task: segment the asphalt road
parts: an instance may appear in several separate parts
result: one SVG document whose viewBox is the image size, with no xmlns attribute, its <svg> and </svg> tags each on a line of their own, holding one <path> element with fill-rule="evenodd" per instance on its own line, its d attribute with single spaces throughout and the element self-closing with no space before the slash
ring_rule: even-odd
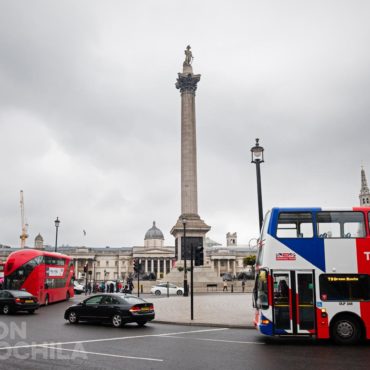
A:
<svg viewBox="0 0 370 370">
<path fill-rule="evenodd" d="M 285 340 L 266 341 L 255 330 L 174 325 L 149 323 L 147 327 L 140 328 L 135 324 L 130 324 L 118 329 L 113 328 L 108 325 L 86 324 L 71 325 L 63 319 L 63 313 L 72 302 L 64 302 L 46 307 L 42 307 L 34 315 L 20 314 L 9 316 L 0 315 L 0 369 L 12 370 L 27 369 L 121 369 L 158 369 L 179 370 L 183 369 L 262 370 L 305 369 L 346 370 L 369 369 L 370 347 L 369 343 L 351 347 L 340 347 L 328 342 Z"/>
</svg>

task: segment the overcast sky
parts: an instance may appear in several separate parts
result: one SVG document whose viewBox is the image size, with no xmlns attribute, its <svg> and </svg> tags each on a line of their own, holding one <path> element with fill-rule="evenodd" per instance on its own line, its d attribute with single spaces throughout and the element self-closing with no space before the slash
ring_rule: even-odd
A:
<svg viewBox="0 0 370 370">
<path fill-rule="evenodd" d="M 255 165 L 250 163 L 250 150 L 258 136 L 265 151 L 265 162 L 261 167 L 264 211 L 274 206 L 294 206 L 351 207 L 359 204 L 361 163 L 370 178 L 370 40 L 370 1 L 319 1 L 176 0 L 32 1 L 2 0 L 0 8 L 0 243 L 19 247 L 21 229 L 20 190 L 24 190 L 26 219 L 29 224 L 28 245 L 33 246 L 35 237 L 40 231 L 46 244 L 55 245 L 55 217 L 60 217 L 58 244 L 116 247 L 142 245 L 145 233 L 155 220 L 165 235 L 165 245 L 175 245 L 170 231 L 180 214 L 180 93 L 175 87 L 177 73 L 181 71 L 186 45 L 190 44 L 194 55 L 193 70 L 201 75 L 196 98 L 198 167 L 198 194 L 199 214 L 212 228 L 208 236 L 224 244 L 227 232 L 238 232 L 238 243 L 245 243 L 258 236 L 258 215 Z"/>
</svg>

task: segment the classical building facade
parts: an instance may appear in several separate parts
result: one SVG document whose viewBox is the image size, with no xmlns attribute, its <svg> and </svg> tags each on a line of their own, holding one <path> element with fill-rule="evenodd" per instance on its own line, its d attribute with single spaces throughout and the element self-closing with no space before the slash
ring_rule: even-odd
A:
<svg viewBox="0 0 370 370">
<path fill-rule="evenodd" d="M 73 259 L 75 270 L 75 277 L 79 280 L 85 280 L 86 276 L 84 272 L 84 268 L 87 264 L 87 276 L 88 280 L 98 281 L 119 280 L 126 280 L 128 276 L 134 273 L 134 259 L 138 259 L 141 265 L 141 272 L 148 275 L 152 273 L 158 280 L 166 279 L 167 275 L 172 269 L 176 269 L 175 265 L 177 260 L 175 254 L 175 246 L 166 246 L 164 243 L 164 237 L 162 232 L 153 221 L 152 227 L 146 233 L 144 239 L 144 245 L 140 246 L 113 248 L 108 247 L 102 248 L 93 248 L 85 246 L 72 247 L 68 246 L 62 246 L 58 247 L 58 252 L 71 256 Z M 255 254 L 256 250 L 245 245 L 237 245 L 237 235 L 228 233 L 226 237 L 226 247 L 207 238 L 205 246 L 205 264 L 219 276 L 226 272 L 235 275 L 244 270 L 243 261 L 244 257 L 251 254 Z M 35 239 L 35 249 L 43 249 L 54 253 L 54 247 L 43 245 L 43 238 L 39 233 Z M 20 249 L 19 248 L 4 247 L 0 249 L 0 260 L 5 261 L 7 257 L 10 253 Z M 234 240 L 232 245 L 227 245 L 231 234 Z"/>
<path fill-rule="evenodd" d="M 141 271 L 146 274 L 154 274 L 159 279 L 164 279 L 174 265 L 175 261 L 175 250 L 174 246 L 164 246 L 164 237 L 162 231 L 156 227 L 155 221 L 153 222 L 153 226 L 146 232 L 144 240 L 144 247 L 137 246 L 133 247 L 132 256 L 133 259 L 138 259 L 141 266 Z"/>
</svg>

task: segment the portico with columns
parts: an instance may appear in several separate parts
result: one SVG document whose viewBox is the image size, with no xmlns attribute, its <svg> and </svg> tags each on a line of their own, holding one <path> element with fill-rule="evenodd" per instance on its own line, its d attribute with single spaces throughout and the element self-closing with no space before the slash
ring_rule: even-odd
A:
<svg viewBox="0 0 370 370">
<path fill-rule="evenodd" d="M 141 273 L 149 275 L 150 274 L 154 274 L 159 279 L 164 279 L 171 269 L 175 261 L 175 257 L 174 248 L 164 246 L 164 237 L 162 231 L 156 226 L 156 222 L 154 220 L 152 227 L 146 232 L 144 240 L 144 247 L 133 247 L 133 260 L 138 258 L 141 265 Z"/>
</svg>

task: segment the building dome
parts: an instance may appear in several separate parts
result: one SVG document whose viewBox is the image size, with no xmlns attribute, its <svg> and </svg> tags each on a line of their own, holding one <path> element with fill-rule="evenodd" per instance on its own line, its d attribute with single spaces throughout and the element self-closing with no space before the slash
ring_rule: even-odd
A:
<svg viewBox="0 0 370 370">
<path fill-rule="evenodd" d="M 153 226 L 146 232 L 144 240 L 155 239 L 165 240 L 164 239 L 164 237 L 162 231 L 156 227 L 155 221 L 153 221 Z"/>
</svg>

